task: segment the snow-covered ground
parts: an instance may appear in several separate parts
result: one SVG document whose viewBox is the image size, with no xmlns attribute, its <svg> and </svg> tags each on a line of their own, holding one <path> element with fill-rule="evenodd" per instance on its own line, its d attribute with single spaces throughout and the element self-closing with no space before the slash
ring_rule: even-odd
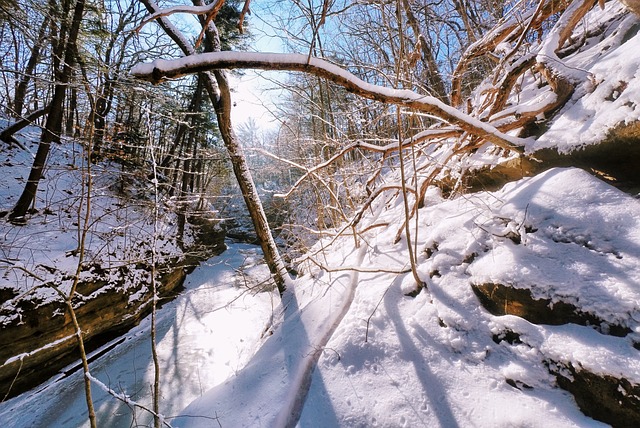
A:
<svg viewBox="0 0 640 428">
<path fill-rule="evenodd" d="M 414 298 L 404 295 L 416 286 L 411 273 L 406 272 L 408 256 L 404 241 L 394 245 L 395 226 L 375 228 L 361 237 L 359 250 L 354 247 L 352 237 L 343 237 L 316 255 L 316 260 L 336 272 L 323 274 L 316 268 L 295 281 L 292 293 L 284 298 L 287 305 L 282 323 L 245 368 L 191 404 L 173 424 L 179 426 L 211 426 L 211 420 L 195 416 L 217 417 L 222 426 L 278 426 L 292 414 L 300 413 L 299 426 L 477 426 L 481 427 L 510 426 L 603 426 L 581 413 L 571 395 L 558 388 L 546 365 L 549 359 L 640 383 L 640 360 L 630 338 L 640 335 L 640 202 L 577 169 L 556 169 L 505 187 L 501 192 L 476 194 L 444 202 L 434 194 L 428 207 L 420 211 L 418 243 L 421 278 L 429 278 L 428 287 Z M 540 296 L 579 300 L 584 308 L 609 321 L 621 323 L 635 332 L 625 338 L 607 336 L 587 326 L 569 325 L 561 326 L 535 325 L 514 316 L 493 316 L 481 307 L 469 284 L 488 281 L 533 289 Z M 495 343 L 493 336 L 507 329 L 521 333 L 521 344 Z M 402 214 L 400 205 L 380 212 L 376 222 L 383 225 Z M 302 378 L 311 370 L 314 355 L 320 358 L 308 386 Z M 504 235 L 510 230 L 519 233 L 523 239 L 519 245 Z M 326 333 L 343 314 L 344 318 L 327 342 Z M 356 272 L 339 271 L 353 266 Z"/>
<path fill-rule="evenodd" d="M 429 286 L 414 298 L 405 295 L 416 286 L 407 265 L 408 255 L 405 240 L 393 244 L 397 226 L 372 228 L 361 236 L 356 249 L 352 235 L 318 243 L 314 259 L 334 272 L 323 272 L 308 262 L 305 274 L 292 282 L 281 306 L 273 293 L 248 293 L 243 277 L 251 287 L 266 273 L 264 266 L 242 270 L 250 276 L 238 275 L 238 265 L 254 266 L 257 257 L 255 247 L 236 245 L 190 275 L 186 294 L 161 309 L 159 318 L 162 390 L 161 411 L 173 426 L 272 427 L 299 417 L 298 427 L 361 426 L 527 426 L 534 427 L 605 426 L 581 413 L 571 395 L 558 387 L 545 362 L 572 363 L 596 373 L 640 382 L 640 360 L 632 342 L 640 337 L 640 202 L 578 169 L 556 169 L 506 186 L 500 192 L 475 194 L 445 201 L 432 191 L 427 206 L 419 211 L 418 244 L 419 271 Z M 481 307 L 469 284 L 488 281 L 530 288 L 536 296 L 580 302 L 581 308 L 634 331 L 626 337 L 607 336 L 591 327 L 571 324 L 561 326 L 535 325 L 515 316 L 493 316 Z M 7 426 L 81 426 L 86 423 L 80 372 L 49 382 L 43 387 L 0 404 L 0 417 Z M 112 388 L 127 393 L 147 405 L 152 374 L 146 321 L 111 351 L 92 363 L 92 373 Z M 131 410 L 94 388 L 99 417 L 104 426 L 130 426 Z M 401 215 L 402 205 L 392 198 L 382 202 L 370 224 L 384 225 Z M 494 336 L 508 329 L 520 333 L 521 343 L 494 342 Z M 150 417 L 138 409 L 136 423 L 148 424 Z M 519 245 L 507 236 L 509 230 L 522 236 Z"/>
<path fill-rule="evenodd" d="M 38 145 L 40 130 L 36 126 L 25 128 L 20 137 L 27 150 L 14 147 L 1 146 L 0 157 L 2 176 L 0 180 L 0 210 L 4 214 L 0 225 L 0 289 L 10 290 L 15 296 L 29 291 L 25 297 L 43 303 L 61 297 L 50 287 L 45 287 L 39 279 L 45 277 L 66 294 L 70 288 L 78 263 L 78 249 L 85 218 L 88 171 L 84 160 L 86 156 L 82 145 L 70 138 L 52 145 L 42 179 L 38 187 L 35 204 L 37 211 L 26 226 L 16 226 L 7 221 L 6 215 L 14 206 L 24 188 Z M 81 273 L 81 280 L 103 280 L 113 287 L 149 283 L 149 269 L 133 267 L 138 263 L 149 265 L 151 242 L 156 244 L 156 261 L 160 266 L 177 257 L 184 257 L 176 239 L 177 233 L 176 216 L 170 206 L 176 202 L 166 198 L 158 207 L 158 221 L 154 222 L 153 197 L 155 190 L 152 180 L 150 165 L 145 165 L 125 174 L 121 165 L 114 161 L 105 161 L 91 166 L 91 207 L 83 262 L 88 268 Z M 183 240 L 188 247 L 193 241 L 192 231 L 187 225 Z M 132 300 L 143 296 L 146 286 L 140 292 L 131 296 Z M 126 264 L 132 267 L 125 269 L 119 268 Z M 0 325 L 6 320 L 0 316 Z"/>
<path fill-rule="evenodd" d="M 196 269 L 185 284 L 186 291 L 177 299 L 164 305 L 158 314 L 158 351 L 160 360 L 162 412 L 168 416 L 177 414 L 188 404 L 207 390 L 238 372 L 255 352 L 264 330 L 270 323 L 275 296 L 270 292 L 256 292 L 268 271 L 264 265 L 258 264 L 258 247 L 233 243 L 222 256 L 214 258 Z M 40 387 L 0 404 L 0 418 L 3 427 L 70 427 L 89 426 L 88 422 L 81 368 L 76 365 L 66 369 Z M 103 349 L 114 348 L 91 363 L 91 374 L 118 393 L 123 393 L 151 409 L 151 386 L 153 382 L 153 369 L 149 331 L 149 317 L 127 334 L 93 353 L 98 355 Z M 92 391 L 100 426 L 111 427 L 147 426 L 153 423 L 151 415 L 139 409 L 134 410 L 94 385 Z"/>
</svg>

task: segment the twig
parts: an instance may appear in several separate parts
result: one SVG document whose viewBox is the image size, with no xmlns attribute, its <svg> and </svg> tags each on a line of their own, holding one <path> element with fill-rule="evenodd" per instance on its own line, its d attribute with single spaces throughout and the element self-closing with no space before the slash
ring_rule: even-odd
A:
<svg viewBox="0 0 640 428">
<path fill-rule="evenodd" d="M 101 381 L 90 374 L 87 374 L 88 379 L 95 384 L 101 389 L 108 394 L 119 400 L 127 405 L 137 407 L 151 414 L 156 418 L 160 419 L 163 425 L 167 426 L 168 428 L 172 428 L 171 424 L 165 420 L 164 416 L 156 413 L 147 407 L 132 399 L 128 396 L 123 393 L 117 393 L 106 385 Z"/>
</svg>

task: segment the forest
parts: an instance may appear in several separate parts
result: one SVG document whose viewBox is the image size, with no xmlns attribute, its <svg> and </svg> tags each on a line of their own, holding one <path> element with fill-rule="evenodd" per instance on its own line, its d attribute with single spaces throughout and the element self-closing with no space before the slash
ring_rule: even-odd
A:
<svg viewBox="0 0 640 428">
<path fill-rule="evenodd" d="M 0 419 L 8 427 L 144 426 L 165 427 L 502 426 L 637 426 L 640 415 L 640 5 L 632 0 L 194 0 L 190 4 L 171 0 L 0 0 Z M 238 100 L 247 89 L 260 104 L 259 108 Z"/>
</svg>

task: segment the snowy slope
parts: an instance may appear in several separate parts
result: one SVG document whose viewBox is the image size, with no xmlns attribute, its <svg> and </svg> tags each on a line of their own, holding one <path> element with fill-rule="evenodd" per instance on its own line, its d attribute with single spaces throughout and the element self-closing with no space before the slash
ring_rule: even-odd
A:
<svg viewBox="0 0 640 428">
<path fill-rule="evenodd" d="M 13 225 L 7 221 L 0 222 L 0 270 L 0 289 L 10 289 L 15 295 L 29 291 L 33 286 L 43 283 L 35 277 L 47 277 L 64 292 L 68 291 L 78 263 L 77 251 L 85 214 L 87 177 L 83 146 L 72 140 L 65 140 L 60 144 L 52 145 L 43 179 L 39 185 L 35 205 L 37 209 L 27 227 Z M 157 258 L 160 265 L 182 253 L 175 238 L 177 228 L 174 214 L 168 208 L 169 201 L 159 207 L 157 230 L 154 238 L 152 199 L 154 189 L 148 168 L 140 168 L 126 174 L 116 162 L 106 161 L 91 166 L 92 184 L 91 212 L 84 264 L 88 266 L 100 266 L 94 272 L 87 270 L 82 273 L 81 279 L 104 280 L 112 284 L 123 283 L 125 287 L 134 282 L 147 281 L 148 273 L 143 269 L 132 268 L 125 271 L 119 267 L 132 261 L 148 262 L 150 251 L 148 246 L 139 244 L 156 241 L 158 245 Z M 28 150 L 3 147 L 0 153 L 3 175 L 0 180 L 0 210 L 4 215 L 13 208 L 27 179 L 39 141 L 39 131 L 33 126 L 23 132 L 24 143 Z M 43 303 L 60 297 L 49 287 L 38 287 L 27 298 L 38 299 Z M 192 240 L 191 231 L 187 228 L 185 239 L 187 246 Z"/>
<path fill-rule="evenodd" d="M 322 349 L 298 426 L 598 426 L 602 424 L 581 414 L 572 396 L 558 387 L 548 368 L 548 360 L 584 367 L 592 371 L 640 383 L 640 360 L 631 340 L 640 338 L 640 202 L 577 169 L 553 169 L 544 174 L 509 185 L 499 192 L 474 194 L 445 202 L 433 194 L 429 206 L 420 211 L 418 240 L 420 273 L 430 287 L 415 298 L 404 295 L 415 286 L 411 273 L 385 273 L 406 269 L 406 244 L 393 244 L 394 227 L 373 229 L 362 236 L 360 251 L 354 248 L 352 237 L 342 237 L 315 257 L 331 269 L 354 266 L 362 272 L 320 272 L 316 267 L 294 283 L 301 315 L 285 310 L 283 323 L 245 369 L 186 408 L 189 419 L 176 418 L 174 426 L 209 426 L 210 420 L 194 417 L 198 415 L 218 418 L 222 426 L 268 426 L 296 407 L 287 404 L 302 391 L 292 386 L 297 375 L 308 363 L 308 355 Z M 493 316 L 481 307 L 469 284 L 488 280 L 531 288 L 538 296 L 574 298 L 606 320 L 626 325 L 634 331 L 625 338 L 608 336 L 588 326 L 568 325 L 561 326 L 535 325 L 515 316 Z M 336 315 L 337 298 L 351 307 L 330 340 L 325 345 L 320 332 Z M 496 343 L 493 336 L 507 329 L 521 333 L 521 344 Z M 400 204 L 380 213 L 377 222 L 400 217 Z M 352 304 L 341 295 L 357 275 L 355 295 Z M 503 236 L 512 229 L 523 236 L 520 245 Z"/>
<path fill-rule="evenodd" d="M 445 200 L 434 190 L 429 193 L 427 206 L 419 211 L 417 240 L 419 271 L 429 286 L 414 298 L 405 294 L 416 287 L 408 266 L 406 241 L 393 243 L 403 208 L 396 195 L 380 201 L 362 229 L 374 224 L 392 224 L 363 232 L 356 249 L 352 235 L 320 241 L 310 255 L 317 263 L 303 262 L 304 274 L 292 283 L 281 305 L 274 305 L 271 294 L 245 295 L 243 278 L 237 276 L 239 264 L 255 265 L 256 259 L 244 250 L 225 253 L 213 265 L 195 271 L 185 296 L 161 309 L 160 319 L 163 390 L 161 408 L 171 426 L 285 426 L 299 417 L 298 426 L 421 426 L 534 427 L 607 426 L 584 415 L 571 395 L 560 388 L 550 370 L 550 361 L 640 383 L 640 360 L 633 344 L 640 340 L 640 321 L 640 202 L 579 169 L 557 169 L 508 185 L 504 189 Z M 482 307 L 470 285 L 489 281 L 530 288 L 538 297 L 580 301 L 581 307 L 632 330 L 626 337 L 609 336 L 592 325 L 536 325 L 515 316 L 493 316 Z M 0 404 L 0 418 L 15 426 L 87 426 L 79 371 L 71 376 Z M 112 351 L 91 364 L 94 375 L 147 404 L 151 371 L 145 322 Z M 96 391 L 100 419 L 113 427 L 128 426 L 132 420 L 128 407 Z M 495 340 L 508 331 L 519 333 L 519 341 Z M 140 410 L 135 421 L 146 424 L 150 417 Z M 519 245 L 508 232 L 520 234 Z M 320 271 L 318 263 L 333 272 Z M 264 330 L 268 339 L 259 339 Z"/>
<path fill-rule="evenodd" d="M 408 269 L 409 256 L 405 239 L 393 243 L 405 217 L 401 197 L 390 193 L 378 199 L 359 224 L 358 249 L 351 235 L 323 240 L 310 253 L 305 275 L 297 279 L 291 292 L 302 315 L 297 316 L 284 309 L 282 324 L 245 369 L 188 406 L 174 424 L 180 426 L 207 426 L 212 421 L 197 416 L 215 417 L 222 426 L 288 426 L 294 420 L 301 427 L 332 426 L 535 426 L 600 426 L 604 424 L 583 414 L 573 396 L 558 385 L 575 380 L 573 370 L 619 381 L 616 392 L 639 404 L 640 368 L 640 202 L 577 168 L 552 170 L 505 186 L 500 191 L 470 194 L 447 200 L 431 189 L 424 207 L 410 223 L 418 254 L 418 274 L 429 286 L 414 298 L 406 296 L 415 289 L 415 281 Z M 528 139 L 527 152 L 552 148 L 563 154 L 603 140 L 616 128 L 638 121 L 638 56 L 640 41 L 638 17 L 624 13 L 619 2 L 609 1 L 604 12 L 594 7 L 575 32 L 586 42 L 564 60 L 567 67 L 584 78 L 565 107 L 558 112 L 539 139 Z M 493 315 L 484 308 L 472 288 L 495 284 L 529 292 L 532 299 L 548 302 L 549 309 L 571 306 L 585 320 L 535 324 L 515 315 Z M 500 162 L 493 147 L 486 146 L 462 162 L 450 162 L 440 176 L 455 176 L 470 167 Z M 424 175 L 451 156 L 450 147 L 433 145 L 417 163 Z M 524 108 L 537 102 L 538 81 L 525 79 L 513 105 Z M 338 312 L 343 318 L 327 342 L 327 326 L 334 324 Z M 297 374 L 314 370 L 307 390 Z M 385 175 L 386 183 L 398 183 L 397 172 Z M 322 349 L 315 370 L 312 357 Z M 353 301 L 349 285 L 356 287 Z"/>
</svg>

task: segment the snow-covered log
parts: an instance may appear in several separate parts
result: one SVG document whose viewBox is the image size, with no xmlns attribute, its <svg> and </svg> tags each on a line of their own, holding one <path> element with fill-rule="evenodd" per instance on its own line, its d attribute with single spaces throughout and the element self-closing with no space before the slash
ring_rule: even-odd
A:
<svg viewBox="0 0 640 428">
<path fill-rule="evenodd" d="M 226 51 L 193 55 L 173 60 L 156 60 L 152 62 L 135 66 L 130 73 L 135 77 L 155 83 L 193 73 L 219 69 L 255 69 L 297 71 L 311 74 L 329 80 L 350 92 L 365 98 L 391 104 L 399 105 L 436 116 L 449 123 L 457 125 L 463 130 L 510 151 L 522 153 L 523 140 L 503 133 L 491 125 L 465 114 L 434 97 L 417 93 L 409 90 L 401 90 L 375 85 L 365 82 L 346 70 L 325 60 L 300 54 L 290 54 L 235 52 Z"/>
</svg>

